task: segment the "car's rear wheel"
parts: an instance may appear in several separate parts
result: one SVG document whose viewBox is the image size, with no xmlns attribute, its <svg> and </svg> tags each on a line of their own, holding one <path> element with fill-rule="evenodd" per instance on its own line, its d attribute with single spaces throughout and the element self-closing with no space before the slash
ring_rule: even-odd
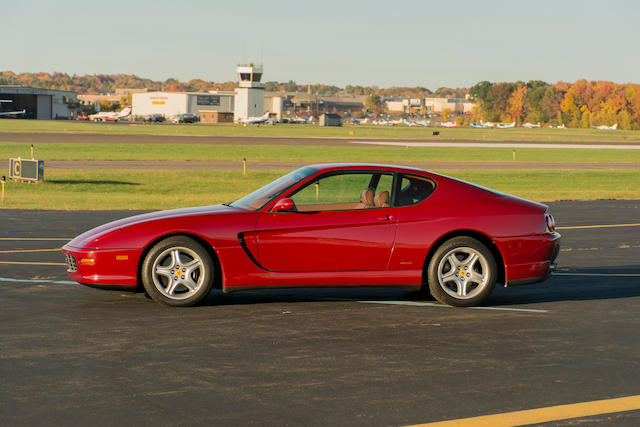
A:
<svg viewBox="0 0 640 427">
<path fill-rule="evenodd" d="M 208 252 L 201 244 L 190 238 L 182 236 L 178 236 L 165 239 L 154 245 L 148 253 L 142 265 L 142 281 L 145 289 L 152 299 L 163 304 L 173 306 L 191 306 L 199 303 L 208 295 L 212 288 L 214 276 L 213 272 L 214 264 Z"/>
<path fill-rule="evenodd" d="M 442 303 L 454 306 L 474 306 L 480 304 L 491 294 L 497 279 L 497 266 L 495 258 L 489 249 L 479 241 L 470 237 L 455 237 L 443 243 L 435 252 L 428 266 L 428 279 L 429 289 L 433 297 Z"/>
</svg>

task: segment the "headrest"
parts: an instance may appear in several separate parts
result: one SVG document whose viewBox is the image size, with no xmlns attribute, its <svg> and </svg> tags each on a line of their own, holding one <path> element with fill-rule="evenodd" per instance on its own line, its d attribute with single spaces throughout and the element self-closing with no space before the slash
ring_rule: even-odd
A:
<svg viewBox="0 0 640 427">
<path fill-rule="evenodd" d="M 368 205 L 373 205 L 374 203 L 374 190 L 370 188 L 366 188 L 368 189 L 363 190 L 361 194 L 361 203 Z"/>
<path fill-rule="evenodd" d="M 374 203 L 376 207 L 389 207 L 389 192 L 387 191 L 382 191 L 377 194 L 376 195 L 374 199 Z"/>
</svg>

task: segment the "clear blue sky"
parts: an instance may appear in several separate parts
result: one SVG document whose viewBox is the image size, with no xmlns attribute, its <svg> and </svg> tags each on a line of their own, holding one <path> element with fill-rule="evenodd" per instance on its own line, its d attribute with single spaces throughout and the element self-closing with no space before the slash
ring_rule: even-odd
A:
<svg viewBox="0 0 640 427">
<path fill-rule="evenodd" d="M 0 69 L 18 72 L 59 71 L 72 74 L 125 73 L 161 80 L 174 76 L 182 81 L 197 78 L 221 82 L 235 79 L 235 67 L 238 62 L 249 60 L 265 63 L 264 81 L 295 81 L 299 83 L 353 84 L 387 86 L 423 86 L 428 88 L 469 86 L 481 80 L 508 81 L 539 79 L 549 82 L 574 81 L 580 78 L 640 83 L 640 2 L 630 0 L 590 1 L 444 1 L 280 1 L 274 0 L 210 1 L 148 0 L 58 1 L 7 0 L 0 6 Z"/>
</svg>

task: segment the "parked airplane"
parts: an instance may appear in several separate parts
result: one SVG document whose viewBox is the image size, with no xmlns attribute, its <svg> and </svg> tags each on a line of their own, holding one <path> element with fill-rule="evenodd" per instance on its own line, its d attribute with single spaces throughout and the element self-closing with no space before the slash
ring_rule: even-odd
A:
<svg viewBox="0 0 640 427">
<path fill-rule="evenodd" d="M 0 112 L 0 116 L 7 116 L 25 114 L 26 112 L 26 110 L 22 109 L 24 110 L 16 111 Z"/>
<path fill-rule="evenodd" d="M 132 109 L 130 105 L 118 112 L 100 112 L 95 114 L 89 115 L 89 120 L 96 121 L 117 121 L 122 118 L 126 117 L 130 115 Z"/>
<path fill-rule="evenodd" d="M 469 125 L 470 127 L 477 128 L 485 128 L 485 125 L 481 122 L 470 122 Z"/>
<path fill-rule="evenodd" d="M 537 124 L 533 124 L 528 122 L 524 124 L 523 123 L 522 127 L 527 128 L 540 128 L 541 126 L 539 121 Z"/>
<path fill-rule="evenodd" d="M 602 125 L 600 126 L 593 126 L 593 128 L 601 130 L 616 130 L 617 128 L 617 123 L 611 126 Z"/>
<path fill-rule="evenodd" d="M 560 125 L 550 125 L 549 128 L 564 129 L 566 128 L 564 124 Z"/>
<path fill-rule="evenodd" d="M 442 122 L 438 125 L 440 125 L 440 127 L 450 128 L 454 128 L 458 126 L 459 125 L 455 122 L 447 121 L 446 122 Z"/>
<path fill-rule="evenodd" d="M 269 117 L 270 112 L 266 112 L 263 116 L 255 117 L 249 117 L 246 119 L 240 119 L 240 123 L 242 123 L 246 125 L 249 124 L 258 124 L 269 123 L 273 123 L 273 122 Z"/>
<path fill-rule="evenodd" d="M 513 123 L 498 123 L 497 126 L 499 128 L 514 128 L 515 126 L 515 122 L 511 122 Z"/>
<path fill-rule="evenodd" d="M 3 116 L 11 116 L 23 114 L 26 114 L 26 110 L 24 109 L 22 110 L 12 111 L 0 112 L 0 117 Z M 8 100 L 0 99 L 0 104 L 3 103 L 13 103 L 13 100 Z"/>
</svg>

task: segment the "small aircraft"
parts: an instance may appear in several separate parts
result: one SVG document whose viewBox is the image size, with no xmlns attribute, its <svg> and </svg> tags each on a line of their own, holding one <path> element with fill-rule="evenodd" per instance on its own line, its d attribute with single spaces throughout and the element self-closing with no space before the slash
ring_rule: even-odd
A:
<svg viewBox="0 0 640 427">
<path fill-rule="evenodd" d="M 22 114 L 26 114 L 26 110 L 24 109 L 22 110 L 0 112 L 0 117 L 5 116 L 14 116 Z M 3 103 L 13 103 L 13 100 L 6 100 L 2 99 L 1 101 L 0 99 L 0 104 Z"/>
<path fill-rule="evenodd" d="M 540 128 L 541 126 L 539 121 L 537 124 L 533 124 L 528 122 L 522 125 L 523 128 Z"/>
<path fill-rule="evenodd" d="M 566 128 L 564 124 L 560 125 L 550 125 L 549 128 L 564 129 Z"/>
<path fill-rule="evenodd" d="M 246 119 L 240 119 L 239 122 L 246 125 L 251 124 L 258 124 L 269 123 L 273 123 L 272 119 L 269 118 L 270 113 L 266 112 L 264 115 L 257 117 L 249 117 Z"/>
<path fill-rule="evenodd" d="M 593 126 L 594 129 L 603 130 L 616 130 L 618 125 L 617 124 L 617 123 L 611 126 L 602 125 L 600 126 Z"/>
<path fill-rule="evenodd" d="M 450 128 L 454 128 L 458 126 L 459 125 L 455 122 L 447 121 L 446 122 L 442 122 L 440 123 L 440 127 Z"/>
<path fill-rule="evenodd" d="M 15 115 L 26 114 L 26 110 L 22 109 L 24 110 L 16 111 L 0 112 L 0 116 L 11 116 Z"/>
<path fill-rule="evenodd" d="M 498 123 L 497 126 L 496 124 L 497 128 L 503 128 L 501 129 L 508 128 L 514 128 L 515 126 L 515 122 L 511 122 L 513 123 Z"/>
<path fill-rule="evenodd" d="M 485 127 L 484 123 L 480 122 L 470 122 L 469 125 L 470 127 L 475 128 L 485 128 Z"/>
<path fill-rule="evenodd" d="M 95 114 L 89 115 L 89 120 L 96 121 L 117 121 L 122 118 L 129 116 L 131 113 L 132 108 L 130 105 L 118 112 L 100 112 Z"/>
</svg>

